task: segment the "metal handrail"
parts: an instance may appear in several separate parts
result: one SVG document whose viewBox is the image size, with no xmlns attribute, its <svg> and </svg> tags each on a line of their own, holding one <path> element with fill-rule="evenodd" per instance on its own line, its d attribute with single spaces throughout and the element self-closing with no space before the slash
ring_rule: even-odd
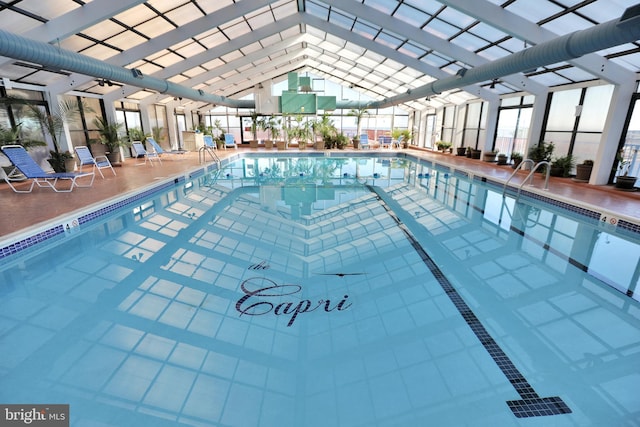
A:
<svg viewBox="0 0 640 427">
<path fill-rule="evenodd" d="M 542 166 L 547 166 L 546 171 L 546 175 L 544 187 L 544 190 L 548 190 L 548 186 L 550 174 L 550 163 L 547 161 L 542 161 L 534 165 L 534 161 L 531 159 L 524 159 L 518 166 L 504 184 L 503 189 L 503 197 L 505 193 L 507 185 L 520 169 L 522 169 L 525 164 L 532 164 L 531 170 L 520 185 L 519 184 L 518 189 L 517 196 L 519 197 L 522 188 L 529 180 L 531 186 L 533 186 L 532 182 L 533 180 L 533 174 Z"/>
<path fill-rule="evenodd" d="M 213 149 L 207 146 L 202 146 L 204 147 L 200 147 L 198 154 L 199 158 L 199 163 L 203 163 L 205 160 L 205 152 L 209 153 L 209 154 L 214 162 L 221 163 L 221 161 Z"/>
<path fill-rule="evenodd" d="M 519 170 L 523 168 L 523 166 L 530 163 L 532 168 L 533 168 L 534 164 L 533 160 L 529 159 L 525 159 L 518 165 L 510 176 L 504 184 L 503 187 L 503 195 L 505 194 L 506 188 L 508 184 L 517 173 Z"/>
</svg>

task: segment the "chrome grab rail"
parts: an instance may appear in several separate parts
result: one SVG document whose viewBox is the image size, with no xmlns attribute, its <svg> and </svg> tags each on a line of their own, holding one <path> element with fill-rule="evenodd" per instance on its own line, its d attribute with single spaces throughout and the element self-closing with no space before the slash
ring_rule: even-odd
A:
<svg viewBox="0 0 640 427">
<path fill-rule="evenodd" d="M 205 159 L 205 152 L 209 153 L 209 154 L 214 162 L 221 163 L 221 161 L 213 149 L 207 146 L 204 146 L 199 149 L 198 153 L 199 161 L 200 164 L 204 163 Z"/>
<path fill-rule="evenodd" d="M 529 186 L 533 186 L 532 182 L 533 180 L 533 174 L 542 166 L 547 166 L 546 171 L 546 175 L 545 179 L 544 190 L 548 190 L 548 186 L 550 174 L 550 163 L 547 161 L 542 161 L 534 165 L 534 161 L 531 159 L 525 159 L 519 164 L 511 175 L 503 185 L 503 197 L 505 193 L 507 185 L 522 167 L 527 164 L 531 164 L 531 169 L 529 173 L 523 181 L 518 187 L 517 195 L 519 196 L 522 188 L 529 180 Z"/>
</svg>

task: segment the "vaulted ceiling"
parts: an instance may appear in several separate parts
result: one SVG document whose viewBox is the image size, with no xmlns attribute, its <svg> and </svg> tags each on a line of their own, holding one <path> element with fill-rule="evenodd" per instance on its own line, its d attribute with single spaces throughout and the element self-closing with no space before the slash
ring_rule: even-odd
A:
<svg viewBox="0 0 640 427">
<path fill-rule="evenodd" d="M 285 79 L 288 72 L 305 73 L 340 84 L 376 101 L 403 94 L 436 80 L 454 76 L 460 70 L 478 67 L 571 32 L 586 29 L 621 16 L 627 8 L 635 5 L 638 0 L 348 0 L 146 0 L 14 0 L 0 2 L 0 28 L 5 31 L 97 59 L 111 65 L 140 70 L 143 74 L 215 95 L 239 99 L 253 93 L 258 84 Z M 461 102 L 473 98 L 495 99 L 498 95 L 516 92 L 543 93 L 550 87 L 598 79 L 616 83 L 635 79 L 640 71 L 640 43 L 633 41 L 590 54 L 568 62 L 556 63 L 446 91 L 431 99 L 422 98 L 403 101 L 405 107 L 420 109 L 438 102 Z M 148 102 L 162 101 L 156 92 L 116 81 L 107 81 L 91 76 L 6 57 L 0 59 L 0 76 L 7 82 L 43 85 L 56 94 L 73 90 L 102 94 L 110 100 L 125 98 Z"/>
</svg>

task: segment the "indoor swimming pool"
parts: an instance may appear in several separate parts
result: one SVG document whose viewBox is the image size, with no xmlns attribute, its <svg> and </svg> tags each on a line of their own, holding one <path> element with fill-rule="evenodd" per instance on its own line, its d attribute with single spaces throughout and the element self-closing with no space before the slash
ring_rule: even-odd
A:
<svg viewBox="0 0 640 427">
<path fill-rule="evenodd" d="M 106 203 L 103 208 L 67 219 L 56 236 L 4 255 L 0 272 L 0 403 L 69 404 L 71 426 L 460 426 L 640 426 L 640 304 L 636 290 L 640 234 L 609 222 L 600 214 L 515 191 L 457 170 L 390 154 L 358 157 L 244 155 L 218 169 L 210 166 L 174 182 L 161 183 L 137 196 Z"/>
</svg>

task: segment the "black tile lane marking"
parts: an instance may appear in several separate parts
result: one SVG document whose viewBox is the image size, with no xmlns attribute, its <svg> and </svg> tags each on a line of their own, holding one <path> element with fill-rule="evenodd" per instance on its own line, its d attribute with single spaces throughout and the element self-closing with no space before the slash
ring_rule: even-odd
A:
<svg viewBox="0 0 640 427">
<path fill-rule="evenodd" d="M 526 379 L 492 337 L 437 265 L 411 233 L 407 227 L 390 207 L 385 197 L 373 187 L 369 186 L 370 190 L 377 194 L 380 202 L 397 224 L 436 279 L 451 301 L 499 368 L 520 396 L 522 400 L 512 400 L 506 402 L 509 407 L 517 418 L 521 418 L 567 414 L 572 412 L 560 397 L 540 397 Z"/>
</svg>

